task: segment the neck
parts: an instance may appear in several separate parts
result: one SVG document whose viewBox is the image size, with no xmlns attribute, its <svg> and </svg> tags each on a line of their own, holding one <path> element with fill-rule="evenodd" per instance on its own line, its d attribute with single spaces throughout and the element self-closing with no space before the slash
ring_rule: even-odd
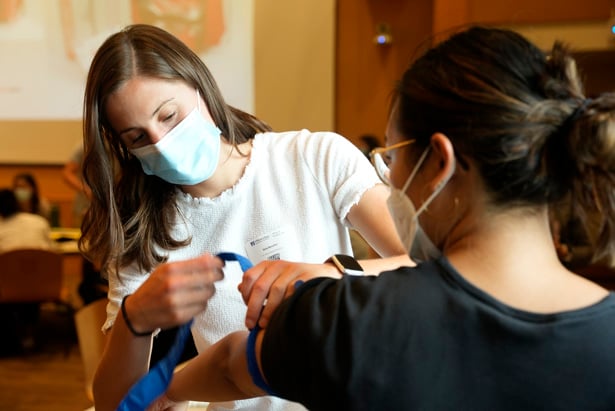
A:
<svg viewBox="0 0 615 411">
<path fill-rule="evenodd" d="M 486 271 L 503 275 L 513 274 L 517 279 L 522 274 L 518 272 L 534 272 L 539 266 L 548 267 L 562 267 L 554 247 L 549 224 L 547 210 L 536 213 L 529 213 L 518 210 L 496 214 L 491 216 L 473 219 L 474 224 L 458 228 L 466 233 L 458 236 L 458 240 L 447 245 L 444 253 L 452 260 L 471 262 L 472 267 L 483 267 Z"/>
<path fill-rule="evenodd" d="M 218 196 L 224 191 L 234 186 L 242 176 L 248 163 L 249 163 L 251 156 L 252 140 L 235 147 L 228 143 L 223 139 L 221 145 L 219 161 L 218 166 L 212 177 L 207 180 L 195 185 L 181 187 L 183 191 L 195 197 L 205 197 L 212 198 Z"/>
<path fill-rule="evenodd" d="M 582 308 L 598 302 L 608 294 L 607 290 L 567 270 L 559 260 L 552 240 L 546 208 L 543 212 L 531 215 L 516 213 L 506 213 L 479 221 L 466 236 L 446 249 L 445 254 L 451 263 L 463 277 L 477 287 L 510 306 L 529 311 L 541 313 L 549 313 Z"/>
</svg>

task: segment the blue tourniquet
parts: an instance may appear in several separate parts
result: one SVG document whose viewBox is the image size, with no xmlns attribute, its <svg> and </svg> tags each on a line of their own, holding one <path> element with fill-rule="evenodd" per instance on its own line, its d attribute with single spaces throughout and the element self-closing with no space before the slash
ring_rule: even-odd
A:
<svg viewBox="0 0 615 411">
<path fill-rule="evenodd" d="M 158 362 L 149 372 L 136 382 L 124 398 L 117 409 L 119 411 L 141 411 L 146 409 L 152 402 L 166 391 L 170 382 L 171 378 L 183 351 L 187 339 L 190 334 L 190 330 L 192 319 L 187 323 L 182 325 L 179 329 L 173 345 L 165 357 Z M 250 260 L 238 254 L 224 252 L 216 255 L 224 261 L 237 261 L 240 265 L 242 270 L 245 271 L 253 266 Z"/>
</svg>

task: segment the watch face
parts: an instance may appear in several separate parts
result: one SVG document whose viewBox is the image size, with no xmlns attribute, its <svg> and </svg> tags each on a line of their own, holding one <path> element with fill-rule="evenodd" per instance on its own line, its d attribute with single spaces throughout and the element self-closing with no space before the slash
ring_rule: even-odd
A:
<svg viewBox="0 0 615 411">
<path fill-rule="evenodd" d="M 338 254 L 339 255 L 335 255 L 335 257 L 343 267 L 347 270 L 359 271 L 363 271 L 363 269 L 357 261 L 352 257 L 351 256 Z"/>
</svg>

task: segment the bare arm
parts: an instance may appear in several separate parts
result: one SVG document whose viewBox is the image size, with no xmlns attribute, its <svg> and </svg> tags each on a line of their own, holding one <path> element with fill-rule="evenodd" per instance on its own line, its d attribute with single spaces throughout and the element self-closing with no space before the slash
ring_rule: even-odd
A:
<svg viewBox="0 0 615 411">
<path fill-rule="evenodd" d="M 133 328 L 138 332 L 152 331 L 158 328 L 169 328 L 186 322 L 206 308 L 207 302 L 214 292 L 214 282 L 222 278 L 222 261 L 210 255 L 204 255 L 194 259 L 164 264 L 157 268 L 150 276 L 126 301 L 125 308 Z M 125 319 L 120 311 L 109 336 L 102 358 L 95 375 L 93 389 L 97 411 L 115 410 L 132 385 L 148 370 L 152 341 L 152 336 L 140 337 L 133 335 L 126 325 Z"/>
<path fill-rule="evenodd" d="M 389 195 L 388 188 L 382 184 L 378 184 L 366 191 L 363 195 L 358 203 L 350 209 L 347 217 L 349 221 L 375 251 L 382 257 L 387 257 L 407 255 L 407 251 L 405 250 L 397 233 L 392 217 L 390 216 L 386 202 Z M 373 271 L 365 269 L 369 267 L 364 266 L 364 270 L 369 273 L 376 274 L 382 270 Z M 412 262 L 407 256 L 406 263 Z"/>
<path fill-rule="evenodd" d="M 115 410 L 132 385 L 143 375 L 148 371 L 149 361 L 152 345 L 152 337 L 134 337 L 125 325 L 122 314 L 118 312 L 118 317 L 107 339 L 104 353 L 95 375 L 93 385 L 93 391 L 97 410 Z"/>
<path fill-rule="evenodd" d="M 213 402 L 235 400 L 268 395 L 254 384 L 248 370 L 246 351 L 248 332 L 240 331 L 229 335 L 192 360 L 183 368 L 175 374 L 167 393 L 168 398 L 177 402 L 191 400 Z M 255 348 L 257 361 L 260 368 L 260 349 L 264 332 L 260 331 L 257 337 Z"/>
</svg>

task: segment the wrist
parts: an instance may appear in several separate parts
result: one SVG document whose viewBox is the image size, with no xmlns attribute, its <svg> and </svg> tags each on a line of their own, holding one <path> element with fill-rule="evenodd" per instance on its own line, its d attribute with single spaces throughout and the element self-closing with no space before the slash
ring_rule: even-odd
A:
<svg viewBox="0 0 615 411">
<path fill-rule="evenodd" d="M 348 255 L 340 254 L 335 254 L 325 261 L 325 263 L 329 263 L 333 265 L 342 275 L 356 275 L 360 276 L 364 275 L 364 271 L 362 267 L 357 260 L 353 257 Z"/>
<path fill-rule="evenodd" d="M 126 306 L 126 302 L 128 298 L 132 294 L 127 294 L 122 300 L 121 307 L 121 311 L 124 322 L 126 326 L 133 335 L 137 337 L 141 337 L 150 336 L 153 334 L 154 330 L 150 331 L 140 331 L 139 329 L 135 328 L 128 315 Z"/>
<path fill-rule="evenodd" d="M 324 276 L 331 277 L 337 279 L 341 279 L 344 275 L 344 274 L 340 272 L 340 271 L 333 262 L 328 259 L 324 262 L 322 264 L 326 267 L 325 271 L 319 276 Z"/>
</svg>

